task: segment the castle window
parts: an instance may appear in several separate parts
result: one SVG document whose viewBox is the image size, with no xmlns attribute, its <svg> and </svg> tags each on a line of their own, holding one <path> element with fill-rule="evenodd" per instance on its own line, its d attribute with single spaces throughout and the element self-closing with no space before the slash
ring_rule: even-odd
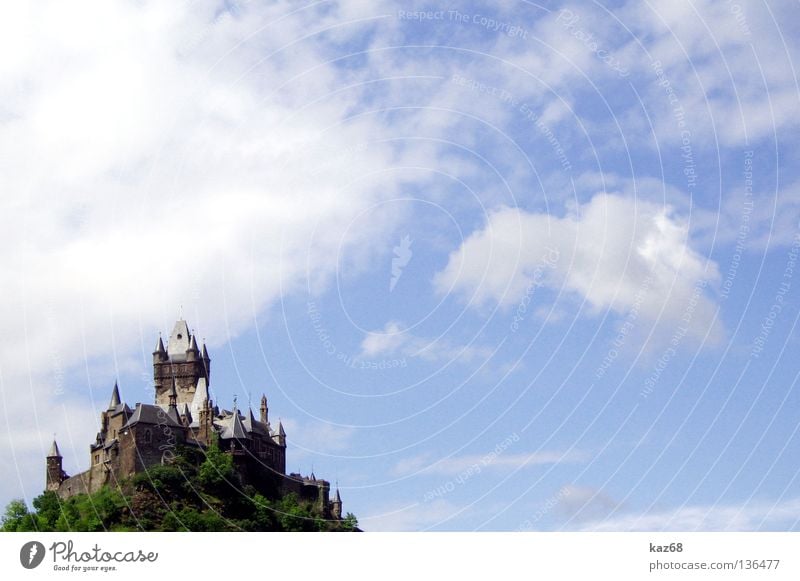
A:
<svg viewBox="0 0 800 581">
<path fill-rule="evenodd" d="M 144 431 L 144 442 L 149 444 L 152 440 L 152 435 L 150 430 L 149 429 Z"/>
<path fill-rule="evenodd" d="M 94 462 L 95 464 L 99 463 L 99 454 L 96 454 L 94 457 Z"/>
</svg>

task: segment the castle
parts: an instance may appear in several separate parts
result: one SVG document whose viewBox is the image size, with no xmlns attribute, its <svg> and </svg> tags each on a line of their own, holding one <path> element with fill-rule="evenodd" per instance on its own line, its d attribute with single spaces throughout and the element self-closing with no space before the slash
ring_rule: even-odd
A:
<svg viewBox="0 0 800 581">
<path fill-rule="evenodd" d="M 294 492 L 300 498 L 314 503 L 315 509 L 325 518 L 342 519 L 342 503 L 338 488 L 331 500 L 329 481 L 294 474 L 286 474 L 286 433 L 281 422 L 274 429 L 270 423 L 267 399 L 262 394 L 258 420 L 249 408 L 245 414 L 238 410 L 235 400 L 232 410 L 219 409 L 209 396 L 210 376 L 210 358 L 204 343 L 200 350 L 184 319 L 176 322 L 166 348 L 160 336 L 153 357 L 155 404 L 137 403 L 133 409 L 121 400 L 118 385 L 114 385 L 108 408 L 100 414 L 100 430 L 89 448 L 91 468 L 72 477 L 63 471 L 63 460 L 55 439 L 46 459 L 46 489 L 66 498 L 78 494 L 93 493 L 105 486 L 114 485 L 153 466 L 170 462 L 177 446 L 194 447 L 204 450 L 216 439 L 221 450 L 232 455 L 235 467 L 242 481 L 274 497 Z"/>
</svg>

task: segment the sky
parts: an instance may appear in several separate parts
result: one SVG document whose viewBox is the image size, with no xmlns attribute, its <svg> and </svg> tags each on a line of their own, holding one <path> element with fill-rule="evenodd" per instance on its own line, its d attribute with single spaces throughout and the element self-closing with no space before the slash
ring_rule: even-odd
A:
<svg viewBox="0 0 800 581">
<path fill-rule="evenodd" d="M 67 473 L 81 472 L 115 381 L 129 405 L 151 398 L 153 348 L 181 315 L 207 344 L 212 358 L 211 393 L 221 405 L 269 398 L 270 416 L 283 420 L 288 436 L 287 469 L 337 481 L 345 506 L 367 531 L 394 530 L 800 530 L 800 358 L 796 357 L 800 291 L 800 170 L 797 5 L 787 1 L 564 2 L 204 1 L 174 3 L 100 0 L 40 5 L 4 1 L 0 30 L 0 404 L 0 502 L 34 498 L 44 487 L 44 458 L 55 433 Z"/>
</svg>

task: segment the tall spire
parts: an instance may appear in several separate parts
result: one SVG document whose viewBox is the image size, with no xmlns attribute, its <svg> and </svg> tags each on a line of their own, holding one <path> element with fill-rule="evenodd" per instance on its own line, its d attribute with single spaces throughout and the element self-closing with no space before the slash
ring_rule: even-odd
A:
<svg viewBox="0 0 800 581">
<path fill-rule="evenodd" d="M 262 394 L 260 405 L 260 421 L 263 423 L 268 423 L 268 407 L 266 395 Z"/>
<path fill-rule="evenodd" d="M 177 380 L 173 375 L 169 396 L 169 405 L 171 408 L 177 406 L 177 391 L 176 387 Z"/>
<path fill-rule="evenodd" d="M 203 364 L 203 368 L 205 375 L 206 379 L 210 384 L 210 359 L 206 345 L 205 339 L 203 339 L 201 356 Z"/>
<path fill-rule="evenodd" d="M 158 340 L 154 353 L 153 351 L 153 359 L 154 363 L 159 363 L 167 361 L 168 357 L 160 332 Z"/>
<path fill-rule="evenodd" d="M 206 407 L 206 403 L 209 398 L 208 386 L 205 378 L 201 377 L 198 380 L 191 404 L 192 411 L 198 411 Z"/>
<path fill-rule="evenodd" d="M 281 446 L 286 446 L 286 433 L 283 427 L 283 423 L 279 420 L 276 435 L 273 437 L 277 444 Z"/>
<path fill-rule="evenodd" d="M 186 352 L 190 348 L 191 335 L 186 321 L 180 318 L 175 324 L 169 339 L 167 347 L 167 351 L 171 359 L 180 358 L 184 357 Z"/>
<path fill-rule="evenodd" d="M 342 501 L 340 496 L 337 481 L 335 494 L 332 501 L 330 506 L 331 512 L 332 517 L 336 519 L 342 519 Z"/>
<path fill-rule="evenodd" d="M 196 361 L 199 356 L 199 351 L 195 337 L 192 334 L 190 341 L 189 347 L 186 352 L 186 360 L 190 362 Z"/>
<path fill-rule="evenodd" d="M 177 399 L 176 380 L 174 376 L 173 378 L 172 385 L 170 390 L 169 397 L 169 407 L 167 412 L 167 416 L 180 425 L 181 421 L 177 409 Z"/>
<path fill-rule="evenodd" d="M 60 458 L 62 457 L 59 450 L 56 440 L 54 439 L 49 452 L 47 456 L 47 458 Z"/>
<path fill-rule="evenodd" d="M 116 380 L 114 386 L 112 393 L 111 399 L 108 408 L 109 411 L 115 409 L 121 402 L 118 385 Z"/>
</svg>

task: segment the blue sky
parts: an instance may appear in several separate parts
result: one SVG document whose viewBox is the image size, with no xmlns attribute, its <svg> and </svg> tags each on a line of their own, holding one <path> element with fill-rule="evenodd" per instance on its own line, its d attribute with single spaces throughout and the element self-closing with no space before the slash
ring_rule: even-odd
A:
<svg viewBox="0 0 800 581">
<path fill-rule="evenodd" d="M 9 2 L 0 29 L 0 235 L 3 239 L 0 362 L 3 421 L 0 461 L 9 476 L 0 486 L 0 500 L 35 496 L 43 487 L 45 453 L 55 431 L 69 472 L 79 471 L 116 377 L 126 402 L 148 401 L 151 353 L 159 331 L 168 334 L 180 310 L 198 336 L 206 338 L 212 358 L 212 388 L 219 403 L 269 396 L 271 415 L 283 419 L 289 438 L 288 469 L 338 480 L 345 504 L 369 530 L 796 530 L 800 525 L 797 326 L 800 285 L 800 210 L 797 139 L 798 109 L 796 7 L 789 2 L 560 3 L 502 2 L 350 2 L 195 2 L 169 7 L 149 3 L 91 2 L 35 10 Z"/>
</svg>

